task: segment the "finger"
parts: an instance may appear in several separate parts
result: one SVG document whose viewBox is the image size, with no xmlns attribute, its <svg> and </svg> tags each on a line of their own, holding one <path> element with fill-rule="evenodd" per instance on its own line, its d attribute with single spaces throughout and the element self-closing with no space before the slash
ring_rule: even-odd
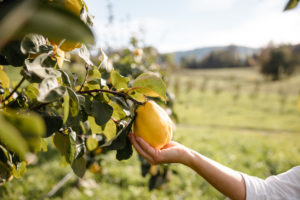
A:
<svg viewBox="0 0 300 200">
<path fill-rule="evenodd" d="M 155 155 L 156 150 L 151 146 L 143 139 L 141 137 L 137 137 L 136 140 L 138 143 L 143 149 L 146 153 L 153 157 L 155 157 L 156 153 Z"/>
<path fill-rule="evenodd" d="M 138 153 L 146 159 L 149 161 L 147 162 L 154 163 L 154 161 L 150 155 L 148 155 L 138 143 L 134 135 L 132 134 L 130 135 L 128 136 L 130 136 L 130 140 L 133 145 Z"/>
</svg>

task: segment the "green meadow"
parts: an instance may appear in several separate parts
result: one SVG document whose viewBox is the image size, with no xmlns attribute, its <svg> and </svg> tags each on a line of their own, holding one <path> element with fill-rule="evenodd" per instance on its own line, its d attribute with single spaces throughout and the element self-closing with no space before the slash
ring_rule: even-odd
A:
<svg viewBox="0 0 300 200">
<path fill-rule="evenodd" d="M 300 85 L 300 77 L 296 76 L 277 82 L 266 81 L 251 68 L 234 70 L 230 69 L 191 71 L 179 71 L 168 75 L 168 87 L 176 96 L 174 109 L 178 117 L 177 126 L 174 136 L 174 140 L 183 144 L 214 160 L 238 171 L 263 178 L 286 171 L 292 167 L 300 164 L 300 112 L 298 108 Z M 120 162 L 115 159 L 114 153 L 104 154 L 101 166 L 101 173 L 95 174 L 87 172 L 83 180 L 78 181 L 74 175 L 54 195 L 51 199 L 101 199 L 105 200 L 136 199 L 167 200 L 171 199 L 178 200 L 185 199 L 189 200 L 198 199 L 225 199 L 225 197 L 213 188 L 203 179 L 190 169 L 178 164 L 171 164 L 171 169 L 177 172 L 170 175 L 170 181 L 158 190 L 148 191 L 148 177 L 142 178 L 140 166 L 136 152 L 134 154 L 129 160 Z M 49 138 L 48 152 L 39 152 L 37 163 L 29 166 L 24 178 L 12 180 L 0 188 L 0 198 L 9 200 L 20 199 L 41 199 L 67 174 L 71 172 L 71 168 L 64 165 L 60 160 L 58 152 L 52 148 L 51 138 Z"/>
</svg>

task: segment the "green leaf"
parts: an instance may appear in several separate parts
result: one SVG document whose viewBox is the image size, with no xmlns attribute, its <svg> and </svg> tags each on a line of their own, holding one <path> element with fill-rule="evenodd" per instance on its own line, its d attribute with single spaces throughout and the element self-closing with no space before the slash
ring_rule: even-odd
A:
<svg viewBox="0 0 300 200">
<path fill-rule="evenodd" d="M 82 157 L 78 158 L 80 159 L 75 159 L 74 162 L 73 161 L 71 168 L 72 166 L 73 171 L 77 176 L 82 178 L 85 173 L 86 169 L 86 160 Z"/>
<path fill-rule="evenodd" d="M 7 121 L 6 121 L 2 115 L 2 113 L 0 113 L 0 140 L 10 151 L 14 152 L 19 156 L 21 160 L 24 160 L 25 159 L 25 155 L 28 151 L 28 146 L 25 140 L 20 133 L 17 128 L 12 125 Z"/>
<path fill-rule="evenodd" d="M 92 136 L 88 137 L 88 138 L 86 142 L 86 145 L 89 151 L 91 151 L 95 150 L 98 146 L 98 142 L 96 138 L 97 137 L 93 137 Z"/>
<path fill-rule="evenodd" d="M 88 75 L 88 80 L 97 79 L 101 79 L 101 74 L 98 69 L 94 66 L 92 66 L 90 70 L 89 68 Z"/>
<path fill-rule="evenodd" d="M 133 152 L 131 143 L 128 137 L 126 139 L 126 143 L 124 147 L 124 148 L 117 150 L 116 159 L 120 161 L 122 160 L 126 160 L 130 158 L 131 157 Z"/>
<path fill-rule="evenodd" d="M 111 117 L 113 112 L 113 108 L 109 105 L 107 103 L 103 103 L 96 99 L 94 99 L 92 103 L 92 114 L 95 118 L 96 123 L 101 126 L 108 122 L 108 121 Z"/>
<path fill-rule="evenodd" d="M 44 152 L 47 152 L 48 146 L 47 141 L 45 139 L 41 138 L 41 149 L 40 150 Z"/>
<path fill-rule="evenodd" d="M 4 19 L 7 25 L 9 27 L 1 27 L 5 29 L 11 28 L 13 30 L 18 30 L 16 35 L 19 37 L 22 37 L 27 34 L 31 33 L 35 33 L 54 38 L 65 39 L 72 41 L 76 41 L 86 43 L 94 43 L 94 36 L 89 26 L 84 23 L 79 17 L 70 12 L 68 12 L 63 8 L 55 6 L 51 6 L 51 4 L 45 4 L 44 2 L 34 1 L 28 1 L 21 4 L 20 3 L 13 7 L 11 12 Z M 21 18 L 20 23 L 15 23 L 14 21 L 16 17 Z M 10 28 L 8 25 L 12 25 Z"/>
<path fill-rule="evenodd" d="M 112 117 L 116 120 L 118 121 L 126 117 L 127 115 L 126 113 L 129 111 L 125 110 L 127 112 L 125 113 L 122 107 L 118 104 L 112 101 L 113 102 L 110 102 L 111 107 L 112 105 L 113 111 Z"/>
<path fill-rule="evenodd" d="M 63 156 L 68 157 L 70 146 L 70 141 L 68 135 L 60 133 L 56 133 L 54 136 L 53 141 L 55 145 L 58 150 Z"/>
<path fill-rule="evenodd" d="M 7 149 L 1 145 L 0 146 L 0 161 L 5 162 L 3 163 L 8 163 L 12 160 L 11 155 Z"/>
<path fill-rule="evenodd" d="M 84 106 L 85 110 L 88 115 L 92 115 L 92 102 L 89 96 L 84 96 L 85 100 L 84 102 Z"/>
<path fill-rule="evenodd" d="M 75 162 L 73 161 L 83 156 L 85 152 L 85 146 L 83 140 L 79 137 L 77 137 L 76 132 L 74 132 L 70 127 L 68 130 L 68 134 L 58 133 L 55 134 L 53 140 L 54 143 L 56 147 L 62 155 L 63 156 L 64 156 L 67 162 L 71 164 Z"/>
<path fill-rule="evenodd" d="M 3 115 L 7 121 L 8 121 L 17 128 L 22 135 L 25 139 L 31 151 L 35 152 L 39 150 L 40 148 L 40 137 L 44 136 L 44 135 L 46 131 L 44 122 L 42 118 L 38 115 L 34 113 L 29 113 L 29 112 L 24 114 L 12 112 L 13 111 L 8 111 L 10 112 L 3 112 Z"/>
<path fill-rule="evenodd" d="M 146 96 L 153 97 L 159 97 L 164 101 L 166 101 L 166 86 L 162 79 L 156 74 L 151 72 L 147 72 L 149 73 L 144 73 L 139 76 L 133 81 L 132 86 L 134 90 L 143 94 Z"/>
<path fill-rule="evenodd" d="M 61 76 L 61 73 L 59 71 L 49 67 L 48 65 L 49 63 L 52 58 L 47 54 L 42 54 L 40 55 L 33 60 L 35 61 L 32 62 L 28 59 L 25 60 L 25 64 L 24 68 L 22 72 L 22 76 L 23 74 L 29 82 L 33 82 L 40 83 L 43 79 L 51 77 L 57 77 Z M 53 63 L 49 65 L 53 65 L 53 67 L 56 63 L 53 59 Z"/>
<path fill-rule="evenodd" d="M 87 89 L 87 90 L 91 90 L 100 89 L 101 84 L 101 80 L 99 79 L 91 79 L 90 81 L 89 79 L 85 85 L 84 90 Z"/>
<path fill-rule="evenodd" d="M 40 85 L 39 90 L 39 94 L 37 99 L 39 102 L 46 103 L 54 102 L 55 101 L 62 97 L 65 93 L 66 91 L 66 87 L 62 86 L 59 86 L 56 78 L 54 77 L 51 77 L 44 79 Z"/>
<path fill-rule="evenodd" d="M 61 77 L 63 82 L 66 86 L 71 87 L 71 82 L 69 76 L 65 71 L 61 70 L 58 71 L 61 72 Z"/>
<path fill-rule="evenodd" d="M 141 93 L 136 90 L 134 91 L 132 91 L 128 93 L 130 97 L 140 102 L 145 102 L 146 100 L 146 99 L 143 93 Z"/>
<path fill-rule="evenodd" d="M 76 133 L 74 131 L 70 130 L 69 133 L 69 140 L 70 146 L 69 153 L 67 159 L 69 162 L 70 163 L 72 164 L 75 159 L 76 155 Z"/>
<path fill-rule="evenodd" d="M 28 97 L 31 104 L 35 103 L 37 100 L 38 93 L 38 89 L 33 85 L 35 84 L 29 84 L 25 89 L 25 93 L 27 97 Z"/>
<path fill-rule="evenodd" d="M 55 132 L 59 130 L 63 125 L 63 121 L 61 117 L 59 116 L 51 116 L 45 113 L 41 114 L 41 115 L 45 123 L 46 127 L 46 133 L 45 137 L 49 137 L 50 136 Z"/>
<path fill-rule="evenodd" d="M 69 114 L 70 107 L 69 105 L 70 97 L 68 92 L 66 92 L 63 97 L 64 101 L 64 111 L 63 124 L 65 124 L 68 118 Z"/>
<path fill-rule="evenodd" d="M 85 154 L 86 150 L 86 147 L 84 142 L 82 138 L 81 137 L 77 137 L 76 140 L 76 150 L 75 159 L 77 159 L 81 157 Z"/>
<path fill-rule="evenodd" d="M 117 128 L 115 123 L 111 120 L 108 121 L 104 126 L 100 126 L 95 122 L 95 118 L 91 116 L 89 116 L 88 119 L 89 123 L 92 133 L 92 134 L 96 134 L 103 133 L 106 137 L 109 140 L 113 138 L 116 134 Z"/>
<path fill-rule="evenodd" d="M 3 163 L 1 160 L 0 162 L 0 185 L 2 185 L 10 178 L 12 174 L 12 170 L 10 165 L 6 163 Z"/>
<path fill-rule="evenodd" d="M 71 117 L 73 116 L 69 114 L 68 121 L 67 119 L 66 125 L 67 127 L 71 127 L 76 133 L 81 134 L 83 133 L 82 126 L 81 128 L 80 122 L 84 121 L 83 120 L 84 114 L 83 116 L 84 112 L 81 112 L 81 113 L 74 117 Z"/>
<path fill-rule="evenodd" d="M 90 58 L 90 54 L 86 46 L 87 45 L 82 44 L 80 50 L 79 49 L 79 54 L 78 54 L 85 62 L 87 64 L 92 66 L 93 64 L 93 63 Z"/>
<path fill-rule="evenodd" d="M 101 49 L 100 48 L 101 53 L 100 60 L 101 62 L 99 66 L 98 67 L 99 70 L 104 70 L 108 72 L 112 70 L 113 68 L 113 66 L 109 63 L 108 58 L 104 51 Z"/>
<path fill-rule="evenodd" d="M 6 63 L 2 63 L 6 65 L 11 65 L 15 67 L 19 67 L 24 65 L 24 61 L 28 56 L 26 53 L 25 55 L 21 52 L 20 47 L 20 41 L 12 41 L 8 43 L 1 49 L 1 35 L 0 38 L 0 55 L 2 55 Z M 1 27 L 1 30 L 3 30 L 3 27 Z M 2 32 L 1 33 L 2 35 Z"/>
<path fill-rule="evenodd" d="M 113 87 L 117 89 L 118 90 L 122 89 L 126 89 L 128 88 L 128 84 L 130 80 L 130 78 L 121 76 L 118 71 L 112 70 L 110 74 L 111 75 L 112 83 Z"/>
<path fill-rule="evenodd" d="M 26 170 L 26 162 L 24 161 L 20 163 L 18 163 L 17 168 L 14 164 L 13 166 L 13 170 L 12 171 L 15 178 L 19 178 L 23 176 L 25 174 Z"/>
<path fill-rule="evenodd" d="M 106 144 L 101 145 L 102 148 L 108 150 L 119 150 L 125 148 L 126 144 L 127 137 L 129 133 L 131 130 L 135 117 L 129 122 L 129 124 L 123 128 L 118 132 L 114 138 L 105 143 Z"/>
<path fill-rule="evenodd" d="M 22 39 L 21 44 L 21 50 L 23 54 L 34 54 L 47 53 L 53 50 L 53 46 L 49 45 L 47 45 L 47 41 L 42 35 L 34 34 L 28 34 Z"/>
<path fill-rule="evenodd" d="M 117 97 L 110 95 L 109 98 L 111 101 L 109 102 L 114 102 L 118 104 L 118 106 L 120 106 L 126 114 L 128 116 L 131 114 L 129 113 L 128 113 L 131 108 L 130 107 L 128 103 L 127 103 L 125 98 L 121 97 Z"/>
<path fill-rule="evenodd" d="M 70 98 L 70 112 L 72 116 L 73 117 L 77 116 L 79 112 L 79 100 L 76 94 L 71 88 L 67 88 Z"/>
<path fill-rule="evenodd" d="M 300 0 L 289 0 L 287 4 L 284 9 L 284 11 L 289 10 L 294 8 L 298 5 L 299 1 Z"/>
</svg>

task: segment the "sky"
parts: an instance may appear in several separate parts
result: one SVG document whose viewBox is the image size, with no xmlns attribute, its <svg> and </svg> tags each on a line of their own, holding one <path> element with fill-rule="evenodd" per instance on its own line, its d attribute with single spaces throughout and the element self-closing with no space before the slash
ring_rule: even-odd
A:
<svg viewBox="0 0 300 200">
<path fill-rule="evenodd" d="M 129 39 L 133 34 L 141 41 L 141 45 L 151 45 L 157 48 L 162 53 L 186 50 L 209 46 L 240 45 L 257 48 L 265 46 L 271 41 L 275 44 L 286 43 L 293 44 L 300 43 L 300 7 L 289 11 L 282 12 L 287 0 L 85 0 L 90 14 L 94 16 L 94 30 L 97 40 L 97 47 L 105 48 L 109 46 L 113 48 L 118 48 L 128 46 Z M 112 23 L 109 23 L 110 12 L 113 16 Z M 111 2 L 111 9 L 108 8 L 108 2 Z"/>
</svg>

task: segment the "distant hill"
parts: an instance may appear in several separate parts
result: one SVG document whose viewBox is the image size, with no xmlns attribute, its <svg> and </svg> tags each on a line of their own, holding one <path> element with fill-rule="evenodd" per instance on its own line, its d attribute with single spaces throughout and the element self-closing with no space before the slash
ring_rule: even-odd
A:
<svg viewBox="0 0 300 200">
<path fill-rule="evenodd" d="M 200 60 L 202 59 L 210 53 L 214 51 L 221 50 L 225 50 L 231 46 L 211 46 L 213 47 L 209 47 L 197 48 L 192 50 L 182 51 L 173 52 L 176 63 L 180 63 L 181 59 L 185 57 L 195 56 L 196 58 Z M 235 46 L 238 54 L 241 59 L 245 58 L 249 55 L 253 55 L 254 53 L 258 52 L 258 49 L 246 47 L 244 46 Z"/>
</svg>

